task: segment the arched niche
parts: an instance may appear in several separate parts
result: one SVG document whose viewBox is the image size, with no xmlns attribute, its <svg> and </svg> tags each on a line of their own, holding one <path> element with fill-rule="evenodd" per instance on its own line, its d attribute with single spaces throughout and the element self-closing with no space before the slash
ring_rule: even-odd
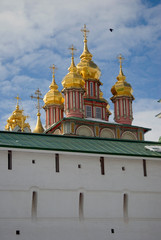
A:
<svg viewBox="0 0 161 240">
<path fill-rule="evenodd" d="M 110 129 L 105 128 L 101 130 L 100 137 L 105 138 L 115 138 L 115 136 L 114 132 Z"/>
<path fill-rule="evenodd" d="M 137 138 L 135 134 L 129 131 L 126 131 L 122 134 L 121 139 L 132 140 L 137 140 Z"/>
<path fill-rule="evenodd" d="M 62 134 L 61 133 L 60 129 L 56 129 L 53 134 L 58 135 Z"/>
<path fill-rule="evenodd" d="M 17 125 L 13 130 L 15 132 L 21 132 L 22 131 L 20 127 L 20 126 Z M 27 127 L 25 127 L 23 131 L 26 132 L 31 132 L 29 128 Z"/>
<path fill-rule="evenodd" d="M 78 127 L 76 131 L 76 134 L 80 136 L 89 136 L 93 137 L 94 135 L 92 129 L 90 127 L 83 125 L 79 127 Z"/>
</svg>

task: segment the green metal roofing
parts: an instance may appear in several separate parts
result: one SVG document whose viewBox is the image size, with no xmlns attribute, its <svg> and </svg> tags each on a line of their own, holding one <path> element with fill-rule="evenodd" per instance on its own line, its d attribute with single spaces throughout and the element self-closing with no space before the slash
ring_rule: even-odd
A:
<svg viewBox="0 0 161 240">
<path fill-rule="evenodd" d="M 69 136 L 55 135 L 42 134 L 24 133 L 10 132 L 4 131 L 0 131 L 0 147 L 29 149 L 46 150 L 54 151 L 75 152 L 89 153 L 100 154 L 123 155 L 129 156 L 152 157 L 156 157 L 161 158 L 161 152 L 154 152 L 146 149 L 145 146 L 157 146 L 161 147 L 161 143 L 157 142 L 137 141 L 110 139 L 98 138 Z"/>
</svg>

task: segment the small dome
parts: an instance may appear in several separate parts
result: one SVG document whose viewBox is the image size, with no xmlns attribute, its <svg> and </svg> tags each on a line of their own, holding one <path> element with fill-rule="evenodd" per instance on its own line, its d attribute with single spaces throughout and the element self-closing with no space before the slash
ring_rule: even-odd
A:
<svg viewBox="0 0 161 240">
<path fill-rule="evenodd" d="M 46 94 L 43 99 L 43 100 L 45 104 L 45 106 L 44 107 L 48 105 L 56 104 L 61 105 L 64 103 L 64 99 L 61 93 L 62 92 L 59 92 L 57 84 L 55 82 L 54 69 L 55 69 L 54 65 L 52 66 L 53 72 L 53 79 L 51 85 L 49 87 L 50 89 Z"/>
<path fill-rule="evenodd" d="M 71 64 L 69 68 L 68 67 L 69 73 L 63 78 L 62 83 L 63 87 L 66 88 L 84 88 L 85 86 L 85 82 L 82 77 L 78 72 L 76 67 L 74 63 L 74 58 L 72 55 Z"/>
<path fill-rule="evenodd" d="M 132 96 L 133 90 L 130 84 L 126 82 L 126 76 L 123 74 L 121 60 L 120 62 L 120 71 L 118 77 L 117 75 L 117 79 L 118 81 L 112 86 L 111 91 L 115 98 L 115 96 L 128 96 L 133 98 L 134 100 L 133 94 Z M 120 59 L 124 59 L 121 56 L 121 54 L 119 58 Z"/>
<path fill-rule="evenodd" d="M 29 123 L 25 123 L 26 120 L 28 116 L 23 115 L 23 110 L 21 110 L 19 109 L 18 100 L 21 98 L 17 97 L 16 96 L 17 102 L 16 109 L 17 110 L 13 111 L 12 115 L 8 118 L 7 123 L 5 127 L 5 130 L 10 131 L 8 130 L 12 130 L 13 131 L 16 127 L 17 126 L 22 130 L 20 131 L 24 131 L 25 128 L 28 128 L 29 132 L 30 130 L 31 132 Z"/>
<path fill-rule="evenodd" d="M 38 112 L 37 115 L 37 123 L 35 129 L 34 128 L 33 133 L 39 133 L 39 134 L 44 132 L 44 129 L 41 122 L 40 116 L 41 116 L 40 112 Z"/>
<path fill-rule="evenodd" d="M 77 65 L 78 72 L 82 75 L 84 79 L 88 79 L 91 78 L 97 80 L 99 80 L 101 73 L 100 69 L 98 67 L 92 60 L 92 55 L 89 51 L 87 45 L 87 39 L 86 32 L 90 32 L 87 30 L 86 29 L 86 25 L 84 25 L 84 29 L 81 30 L 84 32 L 84 49 L 82 55 L 80 57 L 81 60 Z"/>
</svg>

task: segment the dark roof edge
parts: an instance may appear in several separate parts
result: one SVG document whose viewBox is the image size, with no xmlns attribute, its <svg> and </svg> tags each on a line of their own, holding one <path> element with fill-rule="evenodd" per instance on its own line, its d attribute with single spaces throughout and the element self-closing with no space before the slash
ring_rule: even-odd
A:
<svg viewBox="0 0 161 240">
<path fill-rule="evenodd" d="M 49 134 L 41 133 L 42 134 L 36 133 L 27 133 L 21 132 L 5 131 L 0 131 L 0 135 L 1 133 L 6 134 L 23 135 L 38 136 L 49 137 L 58 138 L 56 137 L 61 138 L 72 138 L 89 139 L 94 140 L 109 141 L 113 141 L 118 142 L 116 141 L 123 142 L 142 143 L 149 144 L 147 143 L 152 144 L 157 144 L 161 145 L 161 142 L 149 141 L 132 140 L 124 139 L 120 139 L 106 138 L 94 137 L 80 136 L 64 135 Z"/>
<path fill-rule="evenodd" d="M 115 153 L 99 152 L 85 151 L 77 150 L 73 150 L 65 149 L 67 150 L 60 149 L 56 148 L 58 149 L 42 148 L 31 147 L 17 146 L 5 146 L 7 145 L 1 146 L 0 144 L 0 149 L 1 147 L 5 148 L 9 148 L 13 149 L 11 148 L 18 149 L 32 149 L 42 151 L 53 151 L 58 152 L 56 151 L 65 152 L 74 152 L 72 153 L 76 152 L 83 153 L 87 154 L 85 153 L 100 155 L 106 155 L 121 156 L 119 155 L 124 156 L 138 157 L 143 158 L 161 158 L 160 156 L 152 156 L 136 154 L 129 154 L 119 153 Z"/>
</svg>

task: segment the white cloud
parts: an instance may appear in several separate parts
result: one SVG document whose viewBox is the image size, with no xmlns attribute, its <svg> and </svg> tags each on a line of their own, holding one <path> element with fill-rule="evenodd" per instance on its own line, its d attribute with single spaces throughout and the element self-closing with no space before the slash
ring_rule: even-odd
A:
<svg viewBox="0 0 161 240">
<path fill-rule="evenodd" d="M 160 136 L 161 136 L 161 119 L 157 118 L 156 115 L 160 112 L 161 108 L 161 104 L 156 101 L 159 99 L 138 99 L 133 103 L 133 107 L 134 117 L 133 125 L 141 126 L 146 128 L 150 128 L 152 130 L 145 134 L 145 140 L 154 141 L 158 141 Z"/>
</svg>

